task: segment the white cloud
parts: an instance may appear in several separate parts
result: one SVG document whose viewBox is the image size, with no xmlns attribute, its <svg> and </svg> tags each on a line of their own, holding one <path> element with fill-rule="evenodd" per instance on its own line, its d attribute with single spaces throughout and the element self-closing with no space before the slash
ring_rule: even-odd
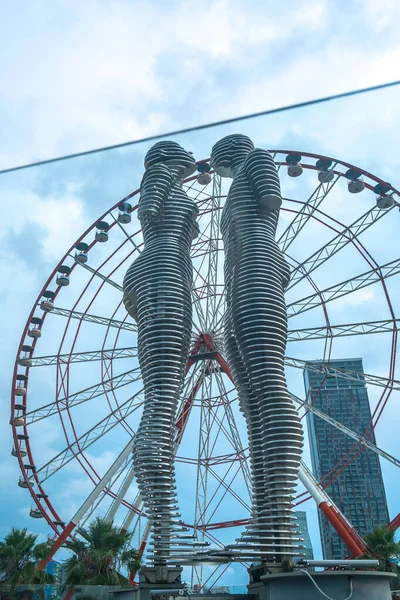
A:
<svg viewBox="0 0 400 600">
<path fill-rule="evenodd" d="M 71 185 L 63 194 L 54 195 L 49 194 L 44 199 L 37 193 L 28 191 L 26 187 L 13 189 L 7 187 L 3 190 L 11 204 L 24 208 L 18 212 L 18 216 L 12 211 L 5 213 L 0 225 L 0 237 L 10 232 L 19 233 L 27 225 L 36 224 L 40 226 L 43 234 L 37 241 L 37 245 L 41 247 L 43 259 L 53 264 L 58 261 L 68 248 L 84 230 L 88 224 L 85 208 L 76 186 Z M 10 268 L 15 268 L 14 261 L 8 258 L 4 259 L 10 264 Z M 28 228 L 27 235 L 34 236 L 36 232 L 30 233 Z M 28 254 L 25 259 L 29 262 Z M 0 252 L 4 252 L 4 247 Z"/>
<path fill-rule="evenodd" d="M 76 232 L 83 232 L 85 220 L 83 203 L 79 198 L 68 195 L 61 198 L 53 198 L 36 202 L 32 216 L 32 221 L 42 226 L 46 231 L 46 236 L 42 243 L 43 253 L 47 260 L 54 262 L 59 260 L 62 255 L 76 239 Z"/>
<path fill-rule="evenodd" d="M 361 289 L 346 295 L 339 299 L 335 301 L 335 308 L 339 307 L 342 309 L 347 306 L 356 307 L 370 302 L 374 297 L 374 291 L 370 288 L 365 289 Z"/>
<path fill-rule="evenodd" d="M 121 141 L 182 125 L 182 118 L 188 123 L 197 122 L 209 112 L 221 114 L 223 90 L 215 86 L 215 69 L 236 68 L 239 77 L 230 83 L 240 92 L 240 73 L 247 78 L 250 74 L 249 67 L 260 70 L 262 57 L 277 42 L 289 39 L 299 31 L 303 34 L 326 27 L 327 2 L 305 1 L 293 10 L 290 6 L 267 10 L 264 3 L 256 4 L 250 11 L 246 2 L 221 0 L 205 2 L 201 8 L 193 2 L 180 2 L 174 5 L 154 5 L 142 2 L 116 2 L 112 5 L 93 0 L 84 3 L 72 2 L 53 10 L 51 28 L 44 16 L 49 10 L 45 4 L 26 8 L 26 22 L 9 7 L 8 34 L 3 39 L 6 49 L 4 101 L 10 114 L 8 144 L 0 154 L 1 162 L 11 164 Z M 194 89 L 202 108 L 194 114 L 186 99 Z M 184 107 L 179 116 L 180 124 L 172 114 L 183 101 Z M 18 43 L 15 47 L 14 27 L 17 31 Z M 240 101 L 233 112 L 238 113 Z"/>
<path fill-rule="evenodd" d="M 400 6 L 397 0 L 382 0 L 378 3 L 373 0 L 358 0 L 359 6 L 374 31 L 381 32 L 385 30 L 389 30 L 389 32 L 397 32 L 397 25 L 400 15 Z"/>
</svg>

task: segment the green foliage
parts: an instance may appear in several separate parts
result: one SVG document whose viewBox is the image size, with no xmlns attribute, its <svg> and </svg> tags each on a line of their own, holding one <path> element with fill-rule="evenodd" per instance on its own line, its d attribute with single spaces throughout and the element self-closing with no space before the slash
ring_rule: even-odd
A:
<svg viewBox="0 0 400 600">
<path fill-rule="evenodd" d="M 380 564 L 379 570 L 396 572 L 396 566 L 400 559 L 400 543 L 395 541 L 395 531 L 391 529 L 387 529 L 384 525 L 377 528 L 371 533 L 364 536 L 365 541 L 367 544 L 372 555 L 379 560 Z"/>
<path fill-rule="evenodd" d="M 36 570 L 36 566 L 40 559 L 47 555 L 50 547 L 48 543 L 36 543 L 37 535 L 28 532 L 27 529 L 12 528 L 0 544 L 0 583 L 8 588 L 10 597 L 14 596 L 17 586 L 21 584 L 44 584 L 53 582 L 53 577 L 45 572 Z"/>
<path fill-rule="evenodd" d="M 112 522 L 108 522 L 101 518 L 96 518 L 87 529 L 79 528 L 77 532 L 83 540 L 75 538 L 65 543 L 65 547 L 75 554 L 63 562 L 65 581 L 66 585 L 96 585 L 119 586 L 129 586 L 129 580 L 119 571 L 124 566 L 129 572 L 140 568 L 140 562 L 137 550 L 133 549 L 127 549 L 129 535 L 120 531 Z"/>
<path fill-rule="evenodd" d="M 382 571 L 395 573 L 397 576 L 397 583 L 392 584 L 393 589 L 397 589 L 400 584 L 399 575 L 400 577 L 400 570 L 398 564 L 400 560 L 400 542 L 396 542 L 395 537 L 395 531 L 392 529 L 388 529 L 384 526 L 376 528 L 372 533 L 363 536 L 368 546 L 370 554 L 375 558 L 379 560 L 379 565 L 378 570 Z"/>
</svg>

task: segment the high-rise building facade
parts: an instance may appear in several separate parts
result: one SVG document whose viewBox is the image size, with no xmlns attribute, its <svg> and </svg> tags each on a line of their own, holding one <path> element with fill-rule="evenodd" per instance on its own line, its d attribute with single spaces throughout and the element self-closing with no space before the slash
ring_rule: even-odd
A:
<svg viewBox="0 0 400 600">
<path fill-rule="evenodd" d="M 371 418 L 371 414 L 365 380 L 362 359 L 349 359 L 331 360 L 327 373 L 318 371 L 319 367 L 328 365 L 320 361 L 309 361 L 304 371 L 304 378 L 307 401 L 320 410 L 357 433 L 363 436 Z M 379 525 L 387 524 L 389 520 L 386 498 L 379 459 L 377 454 L 369 450 L 363 450 L 326 489 L 331 498 L 361 535 L 370 532 Z M 311 412 L 307 413 L 307 420 L 313 471 L 316 478 L 320 480 L 327 476 L 336 463 L 350 452 L 351 457 L 355 453 L 351 451 L 356 441 Z M 341 559 L 348 556 L 349 552 L 333 528 L 322 514 L 318 511 L 322 547 L 324 559 Z M 340 377 L 340 369 L 349 370 L 357 373 L 354 380 Z M 374 433 L 369 440 L 375 444 Z"/>
<path fill-rule="evenodd" d="M 311 540 L 308 529 L 307 516 L 306 511 L 296 511 L 297 522 L 299 527 L 299 532 L 304 541 L 302 543 L 304 550 L 304 557 L 309 560 L 313 560 L 314 558 L 313 550 Z"/>
</svg>

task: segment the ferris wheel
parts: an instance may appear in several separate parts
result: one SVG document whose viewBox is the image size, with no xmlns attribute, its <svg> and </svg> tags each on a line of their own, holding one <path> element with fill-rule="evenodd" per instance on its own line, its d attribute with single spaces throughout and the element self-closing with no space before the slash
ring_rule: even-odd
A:
<svg viewBox="0 0 400 600">
<path fill-rule="evenodd" d="M 31 518 L 47 520 L 58 546 L 79 525 L 83 525 L 94 515 L 102 514 L 131 533 L 131 543 L 144 554 L 150 530 L 134 480 L 131 452 L 143 400 L 136 345 L 136 325 L 127 314 L 122 301 L 122 279 L 128 267 L 142 250 L 143 240 L 136 212 L 139 189 L 116 202 L 90 226 L 64 255 L 43 286 L 24 327 L 14 367 L 11 399 L 12 453 L 18 460 L 21 472 L 18 484 L 32 496 Z M 366 447 L 400 467 L 400 461 L 372 443 L 370 438 L 393 392 L 400 387 L 395 375 L 398 316 L 392 278 L 400 276 L 400 259 L 390 254 L 396 250 L 390 240 L 399 221 L 399 192 L 380 178 L 340 160 L 303 152 L 271 150 L 281 178 L 283 202 L 277 240 L 293 272 L 286 294 L 289 324 L 286 363 L 289 389 L 303 419 L 309 410 L 354 440 L 352 449 L 333 469 L 325 480 L 318 484 L 303 463 L 299 477 L 306 488 L 295 501 L 299 504 L 312 497 L 337 529 L 352 551 L 362 548 L 362 541 L 323 491 Z M 191 247 L 194 275 L 192 295 L 194 321 L 191 350 L 177 415 L 175 445 L 178 490 L 184 525 L 196 544 L 223 550 L 250 521 L 250 478 L 245 428 L 223 348 L 224 285 L 223 280 L 223 246 L 219 231 L 220 214 L 227 191 L 226 183 L 211 171 L 208 159 L 198 162 L 198 174 L 185 180 L 184 188 L 198 205 L 200 234 Z M 387 372 L 363 374 L 364 380 L 376 394 L 376 407 L 363 437 L 312 406 L 319 388 L 311 388 L 305 398 L 299 383 L 303 368 L 315 369 L 325 377 L 333 372 L 337 377 L 359 381 L 360 373 L 330 365 L 330 359 L 344 350 L 343 341 L 355 348 L 378 333 Z M 192 585 L 211 585 L 227 566 L 216 561 L 216 571 L 206 577 L 201 564 L 192 564 Z M 377 290 L 375 302 L 369 302 L 365 290 Z M 312 356 L 322 360 L 320 366 L 307 362 Z M 400 514 L 390 524 L 399 527 Z"/>
</svg>

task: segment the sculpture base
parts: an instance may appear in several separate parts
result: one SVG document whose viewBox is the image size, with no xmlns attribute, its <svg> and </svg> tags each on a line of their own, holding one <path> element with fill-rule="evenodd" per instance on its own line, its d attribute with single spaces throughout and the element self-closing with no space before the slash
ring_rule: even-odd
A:
<svg viewBox="0 0 400 600">
<path fill-rule="evenodd" d="M 350 595 L 350 578 L 352 579 L 353 591 L 352 600 L 391 600 L 390 582 L 397 577 L 392 573 L 360 571 L 325 571 L 310 573 L 314 581 L 325 594 L 335 600 L 342 600 Z M 253 582 L 248 585 L 248 592 L 258 600 L 322 600 L 323 596 L 306 574 L 302 572 L 297 571 L 290 573 L 279 573 L 262 575 L 259 582 Z"/>
<path fill-rule="evenodd" d="M 115 600 L 129 600 L 134 598 L 134 600 L 152 600 L 152 592 L 160 590 L 160 597 L 180 596 L 179 592 L 183 593 L 184 585 L 181 581 L 182 568 L 178 567 L 156 566 L 152 567 L 144 566 L 140 568 L 139 579 L 139 584 L 135 590 L 122 590 L 118 593 L 114 595 Z"/>
<path fill-rule="evenodd" d="M 140 570 L 139 585 L 144 584 L 162 584 L 182 586 L 181 579 L 182 567 L 156 566 L 142 566 Z"/>
</svg>

